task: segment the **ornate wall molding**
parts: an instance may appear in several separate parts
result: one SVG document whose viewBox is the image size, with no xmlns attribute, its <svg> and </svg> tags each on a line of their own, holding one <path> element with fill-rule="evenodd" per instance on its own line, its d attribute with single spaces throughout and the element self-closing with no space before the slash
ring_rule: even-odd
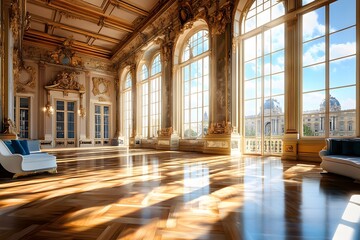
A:
<svg viewBox="0 0 360 240">
<path fill-rule="evenodd" d="M 13 0 L 11 4 L 10 15 L 10 28 L 12 32 L 15 44 L 16 42 L 17 44 L 19 39 L 20 33 L 20 5 L 18 0 Z"/>
<path fill-rule="evenodd" d="M 233 5 L 231 2 L 227 1 L 225 4 L 220 7 L 218 1 L 216 5 L 216 10 L 212 16 L 211 15 L 210 20 L 211 30 L 213 34 L 223 34 L 225 31 L 227 24 L 231 23 L 231 20 Z"/>
<path fill-rule="evenodd" d="M 101 95 L 105 95 L 110 96 L 110 84 L 111 84 L 110 80 L 109 80 L 102 78 L 97 77 L 93 77 L 92 79 L 93 83 L 93 87 L 92 91 L 94 95 L 94 96 Z"/>
<path fill-rule="evenodd" d="M 225 134 L 229 135 L 234 132 L 235 128 L 233 127 L 232 126 L 230 122 L 221 121 L 223 122 L 210 123 L 209 129 L 208 130 L 208 134 Z"/>
<path fill-rule="evenodd" d="M 85 93 L 85 87 L 81 84 L 78 82 L 77 78 L 78 72 L 69 72 L 63 71 L 58 73 L 56 77 L 49 85 L 45 86 L 45 89 L 48 90 L 62 91 L 64 94 L 64 96 L 67 96 L 69 92 L 77 92 L 81 94 Z"/>
<path fill-rule="evenodd" d="M 15 82 L 15 91 L 18 93 L 23 92 L 27 92 L 28 88 L 33 89 L 35 88 L 36 84 L 36 72 L 34 68 L 30 66 L 21 66 L 19 71 L 19 77 Z M 21 74 L 22 72 L 26 73 L 27 76 L 24 76 L 27 78 L 23 78 L 21 77 L 25 74 Z"/>
</svg>

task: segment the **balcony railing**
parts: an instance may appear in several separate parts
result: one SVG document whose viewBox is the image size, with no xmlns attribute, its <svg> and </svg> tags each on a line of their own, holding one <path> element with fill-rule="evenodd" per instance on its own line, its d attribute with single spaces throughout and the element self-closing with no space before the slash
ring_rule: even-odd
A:
<svg viewBox="0 0 360 240">
<path fill-rule="evenodd" d="M 264 139 L 263 142 L 261 138 L 247 138 L 249 137 L 245 138 L 245 149 L 244 153 L 247 154 L 258 154 L 277 155 L 281 155 L 283 150 L 283 142 L 281 138 L 278 138 Z M 262 151 L 263 148 L 263 153 Z"/>
</svg>

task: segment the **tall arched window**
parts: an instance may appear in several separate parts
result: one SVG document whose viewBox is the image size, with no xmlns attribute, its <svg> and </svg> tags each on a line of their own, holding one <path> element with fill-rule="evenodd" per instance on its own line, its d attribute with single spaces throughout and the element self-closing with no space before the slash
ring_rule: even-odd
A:
<svg viewBox="0 0 360 240">
<path fill-rule="evenodd" d="M 209 123 L 208 115 L 209 117 L 209 34 L 207 30 L 200 30 L 193 34 L 186 42 L 183 47 L 181 57 L 181 73 L 182 81 L 183 103 L 183 138 L 191 138 L 202 137 L 207 131 Z"/>
<path fill-rule="evenodd" d="M 329 137 L 334 136 L 356 136 L 355 123 L 352 128 L 342 127 L 341 122 L 356 122 L 356 63 L 357 59 L 356 54 L 356 0 L 338 0 L 325 5 L 321 4 L 318 8 L 312 9 L 302 15 L 302 64 L 301 68 L 302 90 L 302 136 L 308 137 L 313 136 Z M 317 124 L 323 124 L 323 128 L 318 131 L 316 129 L 305 127 L 305 120 L 311 118 Z M 313 1 L 307 1 L 303 0 L 303 5 Z"/>
<path fill-rule="evenodd" d="M 243 77 L 244 114 L 243 116 L 245 140 L 245 153 L 274 154 L 280 154 L 282 151 L 282 143 L 281 138 L 284 133 L 284 94 L 285 72 L 285 52 L 284 23 L 279 24 L 273 21 L 283 15 L 285 11 L 283 3 L 279 1 L 271 1 L 255 0 L 251 6 L 243 22 L 242 32 L 243 36 L 242 47 L 243 45 Z"/>
<path fill-rule="evenodd" d="M 148 84 L 149 86 L 149 78 L 148 80 L 149 75 L 147 66 L 143 63 L 141 70 L 141 74 L 140 85 L 139 89 L 140 93 L 139 95 L 141 99 L 140 101 L 141 105 L 141 121 L 142 137 L 146 138 L 148 137 L 149 115 L 149 89 Z"/>
<path fill-rule="evenodd" d="M 124 125 L 123 128 L 126 139 L 127 138 L 131 137 L 132 127 L 132 96 L 131 92 L 132 88 L 132 79 L 131 74 L 132 73 L 128 72 L 125 79 L 124 83 L 123 92 L 123 121 Z"/>
<path fill-rule="evenodd" d="M 139 82 L 140 87 L 139 89 L 140 93 L 139 95 L 141 99 L 140 101 L 141 105 L 141 120 L 142 138 L 150 138 L 157 137 L 157 131 L 160 129 L 161 115 L 161 63 L 160 54 L 156 54 L 154 58 L 151 63 L 150 77 L 148 69 L 144 63 L 142 66 L 141 75 L 140 84 Z"/>
<path fill-rule="evenodd" d="M 157 54 L 153 60 L 151 66 L 151 75 L 149 80 L 150 82 L 150 87 L 149 91 L 150 101 L 149 100 L 150 106 L 149 110 L 150 109 L 149 113 L 150 121 L 149 125 L 150 127 L 149 131 L 150 137 L 154 137 L 157 136 L 157 132 L 160 128 L 161 122 L 161 63 L 160 54 Z"/>
</svg>

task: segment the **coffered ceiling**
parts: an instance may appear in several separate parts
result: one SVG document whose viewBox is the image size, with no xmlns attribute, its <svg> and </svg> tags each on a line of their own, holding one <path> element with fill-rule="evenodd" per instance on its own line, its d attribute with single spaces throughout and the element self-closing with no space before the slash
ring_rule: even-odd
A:
<svg viewBox="0 0 360 240">
<path fill-rule="evenodd" d="M 73 41 L 73 47 L 75 51 L 92 56 L 101 58 L 112 59 L 115 55 L 119 53 L 134 36 L 141 31 L 143 27 L 151 21 L 157 13 L 164 10 L 165 3 L 175 1 L 153 0 L 27 0 L 26 9 L 30 17 L 30 26 L 24 35 L 24 43 L 31 44 L 44 45 L 53 47 L 60 46 L 66 39 L 71 38 Z"/>
</svg>

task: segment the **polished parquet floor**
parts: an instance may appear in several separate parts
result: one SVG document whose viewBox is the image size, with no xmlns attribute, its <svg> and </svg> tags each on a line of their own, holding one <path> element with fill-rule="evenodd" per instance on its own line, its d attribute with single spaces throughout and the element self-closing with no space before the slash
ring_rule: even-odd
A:
<svg viewBox="0 0 360 240">
<path fill-rule="evenodd" d="M 0 239 L 59 239 L 97 239 L 101 240 L 116 239 L 212 239 L 216 240 L 229 239 L 272 239 L 276 240 L 289 239 L 360 239 L 360 184 L 346 177 L 323 173 L 318 163 L 293 161 L 283 161 L 276 157 L 265 157 L 249 156 L 235 157 L 183 152 L 147 150 L 129 150 L 113 147 L 103 148 L 63 150 L 49 151 L 58 158 L 58 173 L 33 175 L 13 180 L 4 178 L 0 180 Z"/>
</svg>

